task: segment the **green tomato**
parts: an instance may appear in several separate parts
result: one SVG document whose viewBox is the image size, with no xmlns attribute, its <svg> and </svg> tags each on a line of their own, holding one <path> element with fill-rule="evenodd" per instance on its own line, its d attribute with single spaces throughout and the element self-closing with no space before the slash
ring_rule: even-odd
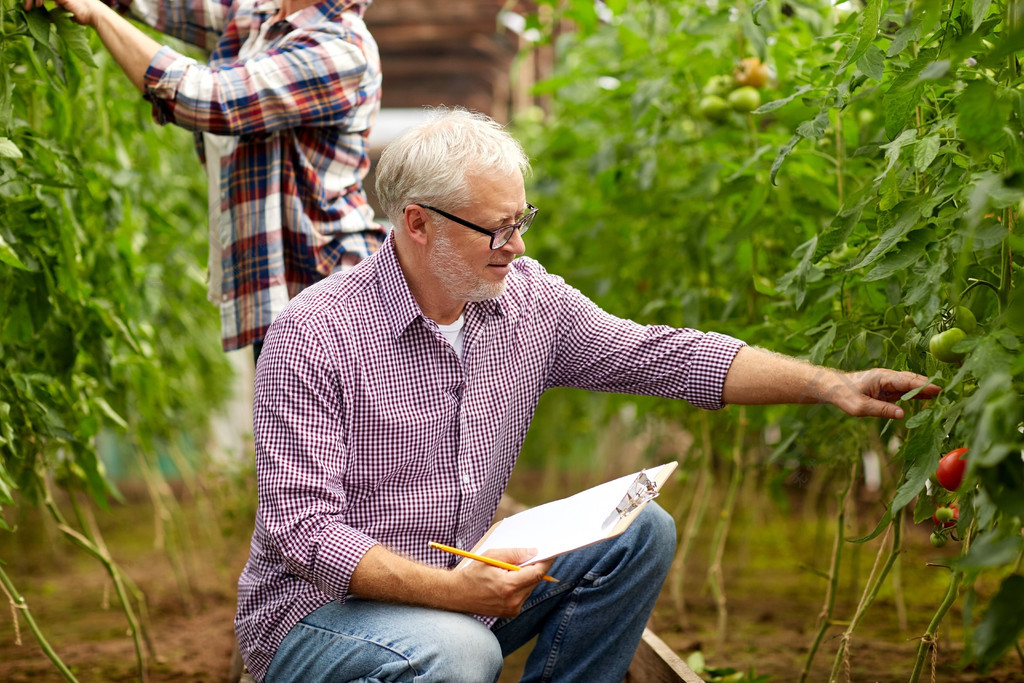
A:
<svg viewBox="0 0 1024 683">
<path fill-rule="evenodd" d="M 702 94 L 707 95 L 712 95 L 723 98 L 733 89 L 734 85 L 732 76 L 728 75 L 720 74 L 711 77 L 702 90 Z"/>
<path fill-rule="evenodd" d="M 977 324 L 976 317 L 970 309 L 962 305 L 957 307 L 955 316 L 956 326 L 963 330 L 968 335 L 974 334 L 977 330 Z"/>
<path fill-rule="evenodd" d="M 714 95 L 707 95 L 701 99 L 698 105 L 698 111 L 702 117 L 711 120 L 720 120 L 726 115 L 730 108 L 728 102 L 721 97 Z"/>
<path fill-rule="evenodd" d="M 947 544 L 948 540 L 945 534 L 936 531 L 936 532 L 931 533 L 929 540 L 934 547 L 939 548 L 943 547 Z"/>
<path fill-rule="evenodd" d="M 727 100 L 729 104 L 735 111 L 742 112 L 749 112 L 758 108 L 761 104 L 761 96 L 758 90 L 751 86 L 743 86 L 734 90 L 728 95 Z"/>
<path fill-rule="evenodd" d="M 934 357 L 940 361 L 950 363 L 961 362 L 966 355 L 961 352 L 953 351 L 953 347 L 960 341 L 964 339 L 966 335 L 964 331 L 956 326 L 931 336 L 929 343 L 929 350 Z"/>
</svg>

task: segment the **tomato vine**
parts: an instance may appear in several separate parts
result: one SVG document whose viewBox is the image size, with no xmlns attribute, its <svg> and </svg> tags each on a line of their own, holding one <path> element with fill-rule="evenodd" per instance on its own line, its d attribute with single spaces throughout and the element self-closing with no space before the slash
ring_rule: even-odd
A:
<svg viewBox="0 0 1024 683">
<path fill-rule="evenodd" d="M 528 25 L 556 42 L 559 67 L 536 91 L 548 104 L 517 121 L 535 164 L 532 192 L 552 207 L 529 243 L 530 251 L 612 312 L 646 322 L 714 329 L 817 363 L 851 370 L 879 366 L 925 373 L 945 390 L 902 423 L 858 422 L 828 409 L 776 407 L 746 411 L 750 449 L 764 453 L 763 466 L 786 470 L 785 463 L 830 470 L 838 487 L 866 450 L 879 443 L 895 482 L 874 531 L 861 541 L 877 538 L 911 507 L 916 523 L 930 518 L 938 503 L 934 476 L 940 453 L 969 446 L 959 503 L 962 554 L 953 564 L 952 598 L 964 597 L 967 656 L 984 668 L 1015 646 L 1024 626 L 1002 602 L 984 602 L 973 587 L 982 575 L 996 577 L 1000 599 L 1024 613 L 1021 568 L 1024 509 L 1024 353 L 1024 300 L 1019 287 L 1024 260 L 1019 222 L 1024 212 L 1024 105 L 1019 56 L 1024 47 L 1024 27 L 1019 0 L 961 2 L 767 3 L 603 2 L 549 0 Z M 569 393 L 539 413 L 526 447 L 549 452 L 568 422 L 586 434 L 628 404 L 664 418 L 689 420 L 689 413 L 677 406 L 648 399 L 608 397 L 601 403 Z M 746 114 L 719 108 L 713 117 L 701 111 L 701 100 L 751 57 L 768 66 L 761 106 Z M 930 338 L 969 314 L 976 330 L 951 343 L 946 363 L 927 351 Z M 576 439 L 567 449 L 582 456 L 593 444 Z M 711 418 L 723 425 L 739 419 L 728 410 Z M 575 31 L 556 32 L 562 21 L 574 22 Z M 934 644 L 932 624 L 922 658 Z"/>
</svg>

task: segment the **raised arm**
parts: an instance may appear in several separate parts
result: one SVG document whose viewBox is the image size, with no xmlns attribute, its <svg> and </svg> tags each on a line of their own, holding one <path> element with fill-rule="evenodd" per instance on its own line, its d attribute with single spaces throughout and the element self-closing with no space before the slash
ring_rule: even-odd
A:
<svg viewBox="0 0 1024 683">
<path fill-rule="evenodd" d="M 927 383 L 927 377 L 911 372 L 899 372 L 881 368 L 849 373 L 819 366 L 759 348 L 747 346 L 741 349 L 736 355 L 726 377 L 722 395 L 725 403 L 732 404 L 761 405 L 785 403 L 804 404 L 831 403 L 852 416 L 903 419 L 904 411 L 895 402 L 904 394 L 919 387 L 923 387 L 915 398 L 932 398 L 939 393 L 940 387 Z"/>
<path fill-rule="evenodd" d="M 162 46 L 115 11 L 99 0 L 57 0 L 57 5 L 72 13 L 74 19 L 77 23 L 94 28 L 106 48 L 137 89 L 144 91 L 144 77 L 148 66 Z M 25 0 L 25 9 L 43 5 L 43 0 Z"/>
</svg>

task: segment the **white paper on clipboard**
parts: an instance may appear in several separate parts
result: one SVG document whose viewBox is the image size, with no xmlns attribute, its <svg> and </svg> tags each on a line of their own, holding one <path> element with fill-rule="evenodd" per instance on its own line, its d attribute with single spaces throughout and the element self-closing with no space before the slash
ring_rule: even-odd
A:
<svg viewBox="0 0 1024 683">
<path fill-rule="evenodd" d="M 656 496 L 678 465 L 675 461 L 620 477 L 568 497 L 531 508 L 495 523 L 488 532 L 474 548 L 473 552 L 486 555 L 488 550 L 502 548 L 537 548 L 538 553 L 524 564 L 545 560 L 613 537 L 623 532 L 646 504 Z"/>
</svg>

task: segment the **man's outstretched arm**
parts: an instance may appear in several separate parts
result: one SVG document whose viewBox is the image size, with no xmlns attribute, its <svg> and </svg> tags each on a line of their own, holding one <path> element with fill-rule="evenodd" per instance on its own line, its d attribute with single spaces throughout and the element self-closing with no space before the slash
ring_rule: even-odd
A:
<svg viewBox="0 0 1024 683">
<path fill-rule="evenodd" d="M 927 377 L 911 372 L 899 372 L 881 368 L 849 373 L 820 366 L 755 347 L 743 347 L 736 355 L 726 377 L 722 395 L 725 403 L 751 405 L 784 404 L 810 404 L 831 403 L 851 415 L 861 417 L 881 417 L 891 419 L 903 419 L 904 411 L 895 402 L 904 394 L 916 388 L 923 387 L 916 397 L 923 399 L 932 398 L 940 392 L 940 387 L 928 383 Z"/>
</svg>

